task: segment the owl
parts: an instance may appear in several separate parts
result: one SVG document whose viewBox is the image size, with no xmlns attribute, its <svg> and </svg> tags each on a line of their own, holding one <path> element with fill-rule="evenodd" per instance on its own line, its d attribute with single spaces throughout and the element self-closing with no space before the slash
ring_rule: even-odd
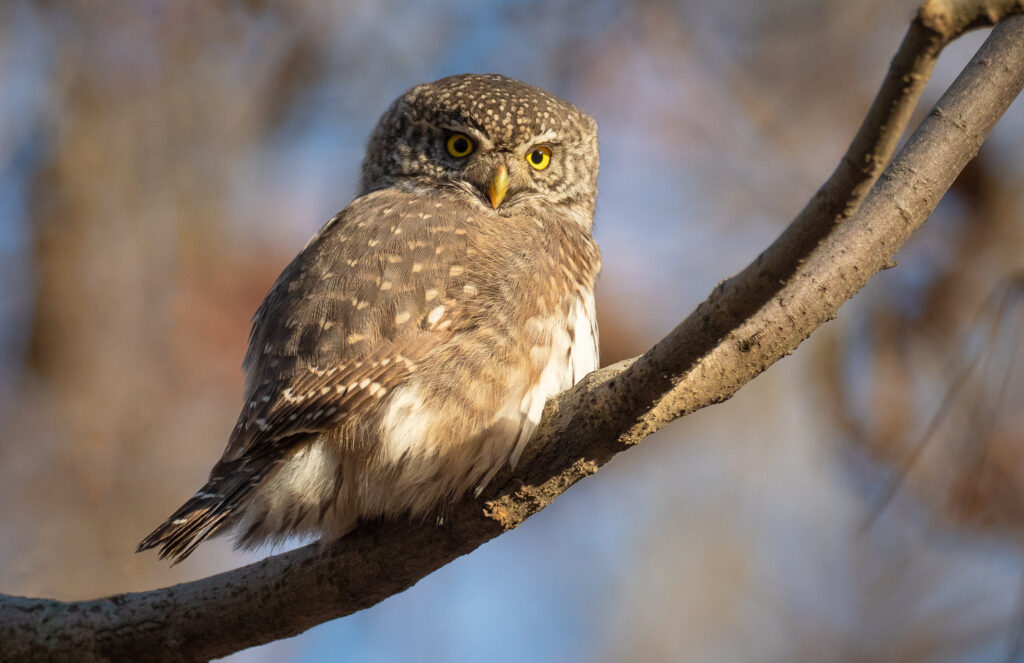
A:
<svg viewBox="0 0 1024 663">
<path fill-rule="evenodd" d="M 247 377 L 241 414 L 207 483 L 139 545 L 180 562 L 208 537 L 233 532 L 237 547 L 250 548 L 295 536 L 337 539 L 363 520 L 400 517 L 433 518 L 470 490 L 480 491 L 506 462 L 514 465 L 536 429 L 547 399 L 570 387 L 599 365 L 593 290 L 600 267 L 600 253 L 591 234 L 599 160 L 596 121 L 572 105 L 540 89 L 503 76 L 465 74 L 413 87 L 390 105 L 371 134 L 362 167 L 359 197 L 324 225 L 277 279 L 254 317 L 244 367 Z"/>
</svg>

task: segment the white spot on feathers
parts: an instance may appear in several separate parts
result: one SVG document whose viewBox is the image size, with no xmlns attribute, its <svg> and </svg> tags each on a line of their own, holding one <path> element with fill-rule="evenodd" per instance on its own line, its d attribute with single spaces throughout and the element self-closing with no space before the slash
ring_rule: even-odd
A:
<svg viewBox="0 0 1024 663">
<path fill-rule="evenodd" d="M 382 434 L 383 450 L 387 458 L 393 463 L 402 461 L 408 464 L 416 461 L 411 457 L 415 447 L 422 444 L 429 428 L 429 417 L 423 415 L 424 404 L 416 386 L 408 386 L 400 389 L 394 393 L 384 415 L 382 423 Z"/>
<path fill-rule="evenodd" d="M 433 309 L 428 313 L 427 320 L 428 325 L 436 325 L 444 313 L 445 311 L 445 306 L 440 305 Z"/>
</svg>

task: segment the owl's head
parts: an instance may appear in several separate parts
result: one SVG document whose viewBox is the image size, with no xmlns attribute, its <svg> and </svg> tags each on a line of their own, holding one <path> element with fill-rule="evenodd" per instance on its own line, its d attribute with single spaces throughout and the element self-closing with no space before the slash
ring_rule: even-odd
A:
<svg viewBox="0 0 1024 663">
<path fill-rule="evenodd" d="M 553 204 L 575 213 L 588 227 L 593 214 L 599 161 L 596 121 L 571 104 L 533 86 L 496 74 L 464 74 L 418 85 L 399 97 L 382 117 L 369 139 L 361 180 L 361 195 L 389 186 L 452 187 L 464 193 L 468 202 L 504 214 L 514 214 Z"/>
</svg>

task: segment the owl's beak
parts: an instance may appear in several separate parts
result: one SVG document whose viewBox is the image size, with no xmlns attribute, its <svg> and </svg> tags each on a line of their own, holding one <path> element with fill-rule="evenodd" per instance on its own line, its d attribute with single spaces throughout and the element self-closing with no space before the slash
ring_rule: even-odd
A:
<svg viewBox="0 0 1024 663">
<path fill-rule="evenodd" d="M 489 186 L 488 191 L 491 203 L 493 208 L 497 209 L 505 197 L 509 187 L 509 181 L 507 169 L 505 165 L 499 165 L 492 176 Z"/>
</svg>

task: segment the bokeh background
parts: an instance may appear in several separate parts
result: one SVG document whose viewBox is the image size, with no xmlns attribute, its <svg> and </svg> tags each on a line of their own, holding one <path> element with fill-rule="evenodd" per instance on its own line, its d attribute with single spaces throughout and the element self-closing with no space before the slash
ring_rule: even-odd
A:
<svg viewBox="0 0 1024 663">
<path fill-rule="evenodd" d="M 916 6 L 914 0 L 808 1 L 519 0 L 495 2 L 7 2 L 0 3 L 0 592 L 81 599 L 196 579 L 253 560 L 216 541 L 176 568 L 133 552 L 137 541 L 199 487 L 220 452 L 240 406 L 243 356 L 250 317 L 275 277 L 320 225 L 353 198 L 365 138 L 388 102 L 416 82 L 467 71 L 503 73 L 549 89 L 595 115 L 601 127 L 602 170 L 595 232 L 606 260 L 598 296 L 604 364 L 639 353 L 667 332 L 721 280 L 740 270 L 783 228 L 837 163 L 880 81 Z M 999 661 L 1011 658 L 1020 634 L 1024 508 L 1024 314 L 1019 286 L 1024 252 L 1024 106 L 1018 101 L 923 230 L 899 253 L 900 268 L 882 273 L 829 324 L 728 402 L 681 420 L 577 486 L 532 520 L 374 608 L 281 642 L 239 653 L 232 661 Z M 925 98 L 933 102 L 985 36 L 964 38 L 944 54 Z"/>
</svg>

